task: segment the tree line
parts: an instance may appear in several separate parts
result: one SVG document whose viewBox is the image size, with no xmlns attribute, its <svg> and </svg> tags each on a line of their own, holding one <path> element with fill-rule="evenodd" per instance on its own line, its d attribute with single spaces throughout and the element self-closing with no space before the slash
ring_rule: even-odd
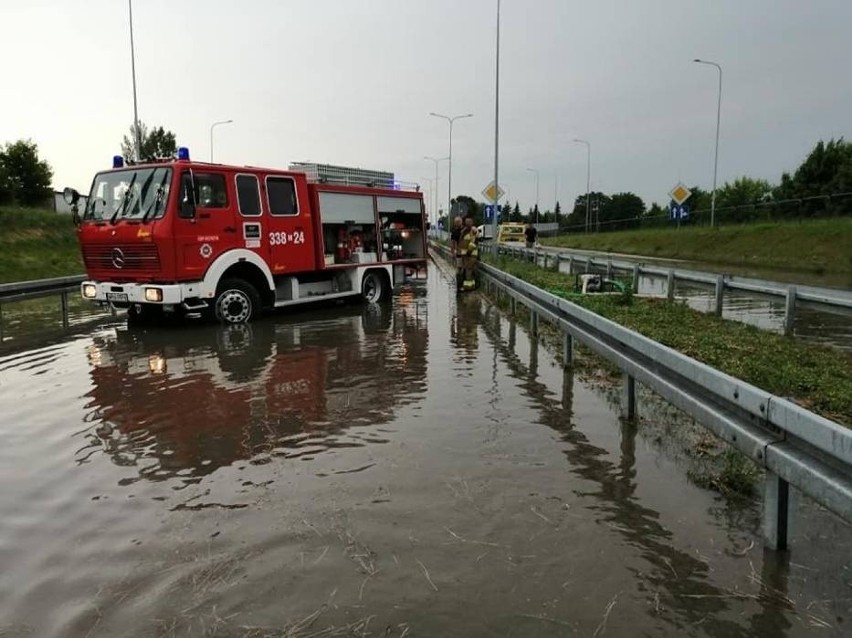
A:
<svg viewBox="0 0 852 638">
<path fill-rule="evenodd" d="M 716 192 L 716 222 L 738 223 L 764 219 L 802 218 L 852 213 L 852 144 L 842 138 L 825 141 L 820 140 L 793 173 L 783 173 L 778 184 L 745 176 L 723 184 Z M 523 212 L 518 201 L 501 213 L 501 221 L 558 223 L 562 229 L 577 230 L 585 227 L 587 214 L 591 230 L 613 230 L 669 224 L 669 202 L 664 206 L 654 202 L 647 207 L 641 197 L 632 192 L 591 192 L 586 202 L 586 193 L 578 196 L 569 212 L 564 214 L 558 201 L 552 210 L 540 211 L 537 204 Z M 15 205 L 31 207 L 48 205 L 51 199 L 53 171 L 49 163 L 39 157 L 37 145 L 30 140 L 20 140 L 0 146 L 0 205 Z M 174 157 L 177 151 L 175 134 L 161 126 L 149 129 L 144 123 L 140 123 L 138 136 L 134 125 L 121 142 L 122 155 L 127 163 L 132 163 L 137 156 L 143 161 Z M 693 185 L 690 197 L 685 203 L 691 211 L 688 223 L 701 224 L 710 220 L 711 192 Z M 485 223 L 485 204 L 467 195 L 460 195 L 454 201 L 457 212 L 472 216 L 477 225 Z M 447 227 L 449 221 L 445 216 L 442 220 Z"/>
<path fill-rule="evenodd" d="M 765 219 L 776 220 L 852 214 L 852 144 L 842 138 L 819 141 L 796 170 L 791 173 L 784 172 L 776 185 L 766 180 L 743 176 L 721 185 L 716 192 L 716 223 L 741 223 Z M 588 213 L 590 229 L 604 231 L 670 225 L 670 206 L 675 202 L 645 204 L 641 197 L 631 192 L 604 193 L 592 191 L 587 198 L 585 193 L 577 197 L 570 212 L 563 215 L 558 201 L 553 210 L 539 211 L 536 205 L 524 212 L 516 200 L 507 212 L 501 212 L 501 220 L 515 222 L 559 222 L 560 228 L 572 231 L 584 230 Z M 691 195 L 685 204 L 690 209 L 690 217 L 682 223 L 701 224 L 709 223 L 711 207 L 711 192 L 696 185 L 691 187 Z M 476 225 L 484 223 L 484 204 L 462 194 L 455 201 L 463 203 L 463 209 L 474 218 Z M 448 220 L 445 216 L 442 220 L 446 227 Z"/>
</svg>

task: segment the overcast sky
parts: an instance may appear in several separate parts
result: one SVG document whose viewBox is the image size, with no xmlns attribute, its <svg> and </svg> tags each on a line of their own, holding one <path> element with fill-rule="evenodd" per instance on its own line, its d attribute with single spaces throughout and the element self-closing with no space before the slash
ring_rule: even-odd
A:
<svg viewBox="0 0 852 638">
<path fill-rule="evenodd" d="M 818 139 L 850 135 L 852 111 L 852 0 L 501 0 L 500 182 L 525 209 L 535 202 L 535 169 L 540 170 L 540 208 L 552 209 L 556 179 L 563 207 L 586 189 L 586 150 L 570 141 L 577 136 L 592 143 L 592 188 L 607 192 L 634 191 L 648 203 L 667 201 L 667 193 L 678 180 L 711 188 L 718 79 L 716 68 L 690 62 L 697 57 L 719 62 L 724 70 L 718 183 L 746 174 L 777 181 L 782 171 L 795 169 Z M 137 0 L 133 2 L 139 120 L 171 129 L 197 160 L 210 158 L 209 124 L 217 120 L 234 119 L 214 132 L 216 161 L 278 167 L 305 160 L 393 171 L 401 179 L 423 182 L 434 175 L 434 164 L 422 158 L 448 154 L 448 124 L 427 113 L 475 114 L 455 123 L 453 139 L 453 193 L 476 196 L 493 177 L 496 0 Z M 54 186 L 87 190 L 95 171 L 108 167 L 133 119 L 128 13 L 126 0 L 0 0 L 0 143 L 31 137 L 54 170 Z M 441 164 L 441 201 L 446 201 L 447 164 Z"/>
</svg>

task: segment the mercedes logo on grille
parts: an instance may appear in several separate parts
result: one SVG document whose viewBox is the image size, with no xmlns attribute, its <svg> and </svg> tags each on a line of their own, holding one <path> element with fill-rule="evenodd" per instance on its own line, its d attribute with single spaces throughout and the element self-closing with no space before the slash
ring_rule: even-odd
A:
<svg viewBox="0 0 852 638">
<path fill-rule="evenodd" d="M 111 255 L 111 260 L 116 269 L 120 269 L 124 267 L 125 263 L 125 257 L 123 251 L 119 248 L 113 248 Z"/>
</svg>

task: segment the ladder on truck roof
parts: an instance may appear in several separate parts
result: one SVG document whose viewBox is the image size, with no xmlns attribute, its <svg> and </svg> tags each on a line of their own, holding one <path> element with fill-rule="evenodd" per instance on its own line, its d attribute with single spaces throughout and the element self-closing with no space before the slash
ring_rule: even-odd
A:
<svg viewBox="0 0 852 638">
<path fill-rule="evenodd" d="M 305 162 L 293 162 L 288 169 L 305 173 L 309 182 L 371 187 L 398 190 L 406 187 L 419 190 L 420 185 L 398 182 L 392 172 L 370 170 L 366 169 Z"/>
</svg>

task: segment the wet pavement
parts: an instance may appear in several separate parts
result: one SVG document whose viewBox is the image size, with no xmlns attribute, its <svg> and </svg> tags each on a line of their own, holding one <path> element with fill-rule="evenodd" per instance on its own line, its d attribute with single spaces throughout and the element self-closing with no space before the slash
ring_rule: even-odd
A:
<svg viewBox="0 0 852 638">
<path fill-rule="evenodd" d="M 134 329 L 109 316 L 94 328 L 33 342 L 6 343 L 0 357 L 0 636 L 845 636 L 852 620 L 852 527 L 801 497 L 789 556 L 763 551 L 759 535 L 759 503 L 733 505 L 687 479 L 690 460 L 677 440 L 697 428 L 665 405 L 643 393 L 638 426 L 619 420 L 617 387 L 598 374 L 563 372 L 551 355 L 477 293 L 456 298 L 450 277 L 433 266 L 428 279 L 410 284 L 386 307 L 350 305 L 273 315 L 243 329 L 206 326 Z"/>
</svg>

